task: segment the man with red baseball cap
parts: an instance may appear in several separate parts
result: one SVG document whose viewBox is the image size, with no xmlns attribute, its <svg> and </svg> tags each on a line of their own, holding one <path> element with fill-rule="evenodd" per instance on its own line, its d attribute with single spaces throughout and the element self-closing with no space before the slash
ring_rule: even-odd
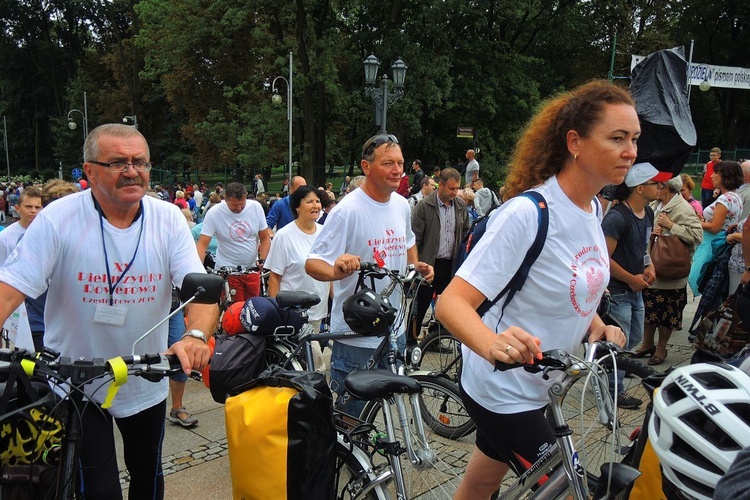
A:
<svg viewBox="0 0 750 500">
<path fill-rule="evenodd" d="M 647 252 L 647 244 L 654 225 L 654 212 L 647 204 L 657 199 L 661 183 L 672 177 L 671 173 L 658 171 L 652 164 L 643 162 L 633 165 L 625 177 L 624 186 L 618 188 L 616 197 L 620 202 L 611 209 L 604 218 L 602 225 L 610 258 L 610 271 L 611 275 L 608 287 L 610 294 L 610 314 L 621 326 L 628 339 L 627 349 L 632 350 L 642 341 L 645 317 L 645 309 L 641 292 L 656 279 L 654 268 Z M 621 377 L 617 377 L 619 386 L 617 406 L 626 409 L 637 409 L 643 402 L 639 399 L 622 393 Z"/>
</svg>

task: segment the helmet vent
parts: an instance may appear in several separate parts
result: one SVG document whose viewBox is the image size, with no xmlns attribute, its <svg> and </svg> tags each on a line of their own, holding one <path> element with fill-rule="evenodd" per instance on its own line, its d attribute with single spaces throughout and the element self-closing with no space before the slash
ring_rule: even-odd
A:
<svg viewBox="0 0 750 500">
<path fill-rule="evenodd" d="M 673 468 L 672 471 L 681 483 L 682 482 L 686 486 L 688 486 L 692 492 L 698 493 L 708 498 L 713 498 L 714 494 L 714 489 L 702 483 L 698 482 L 684 474 L 678 471 Z"/>
<path fill-rule="evenodd" d="M 736 403 L 730 403 L 725 405 L 726 408 L 733 413 L 740 419 L 750 428 L 750 404 L 742 402 L 738 402 Z"/>
<path fill-rule="evenodd" d="M 720 373 L 718 372 L 712 372 L 706 371 L 706 372 L 693 373 L 693 378 L 705 388 L 710 390 L 719 389 L 732 389 L 736 388 L 736 384 L 731 381 Z"/>
<path fill-rule="evenodd" d="M 673 436 L 673 442 L 670 449 L 675 455 L 709 472 L 719 475 L 723 475 L 725 473 L 714 464 L 706 459 L 704 455 L 695 450 L 692 446 L 683 440 L 680 436 L 675 433 Z"/>
<path fill-rule="evenodd" d="M 738 451 L 743 448 L 730 436 L 713 420 L 707 416 L 701 409 L 696 409 L 678 418 L 684 423 L 694 432 L 707 442 L 719 449 L 727 451 Z"/>
<path fill-rule="evenodd" d="M 686 397 L 685 393 L 677 384 L 672 382 L 666 385 L 666 387 L 662 387 L 661 392 L 663 399 L 668 406 L 673 404 L 681 400 Z"/>
</svg>

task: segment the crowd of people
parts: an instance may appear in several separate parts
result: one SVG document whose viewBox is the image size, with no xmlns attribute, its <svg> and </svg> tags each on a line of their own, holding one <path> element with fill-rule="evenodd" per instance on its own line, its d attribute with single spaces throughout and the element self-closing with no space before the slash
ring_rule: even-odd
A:
<svg viewBox="0 0 750 500">
<path fill-rule="evenodd" d="M 455 498 L 489 498 L 509 469 L 521 472 L 556 441 L 544 415 L 550 381 L 522 370 L 494 372 L 494 363 L 534 363 L 545 349 L 575 350 L 582 340 L 607 339 L 629 348 L 655 366 L 667 359 L 670 335 L 684 325 L 682 315 L 693 276 L 672 280 L 658 275 L 648 253 L 654 236 L 676 235 L 697 259 L 719 233 L 733 246 L 727 269 L 727 291 L 750 279 L 745 259 L 750 251 L 749 231 L 743 231 L 750 205 L 750 162 L 720 161 L 720 151 L 712 150 L 700 203 L 692 197 L 693 179 L 658 171 L 650 162 L 637 162 L 640 126 L 631 95 L 616 85 L 597 80 L 551 99 L 532 119 L 515 146 L 505 186 L 496 192 L 486 186 L 475 150 L 467 150 L 464 174 L 451 166 L 426 174 L 419 159 L 411 163 L 412 177 L 404 171 L 404 153 L 395 135 L 378 133 L 362 145 L 361 176 L 345 177 L 337 193 L 330 182 L 316 189 L 300 175 L 288 179 L 280 196 L 270 196 L 261 174 L 255 177 L 250 190 L 242 183 L 151 185 L 150 149 L 144 136 L 130 126 L 110 124 L 94 128 L 84 144 L 85 185 L 9 186 L 3 200 L 19 220 L 0 233 L 0 320 L 5 321 L 24 301 L 41 325 L 32 327 L 35 348 L 47 346 L 69 357 L 110 357 L 129 351 L 131 343 L 173 308 L 172 293 L 188 272 L 205 272 L 205 265 L 269 269 L 268 296 L 283 290 L 304 290 L 321 296 L 321 303 L 310 311 L 310 319 L 317 328 L 328 315 L 331 332 L 349 330 L 341 308 L 345 299 L 355 293 L 360 262 L 369 261 L 403 272 L 412 263 L 428 283 L 416 290 L 414 313 L 399 331 L 400 345 L 417 342 L 428 308 L 463 343 L 463 368 L 460 389 L 465 406 L 477 426 L 476 445 Z M 168 385 L 136 380 L 126 385 L 107 411 L 95 406 L 83 412 L 82 482 L 88 498 L 119 497 L 118 467 L 115 459 L 113 421 L 121 431 L 133 497 L 162 498 L 161 446 L 165 418 L 186 428 L 198 424 L 182 402 L 185 376 L 171 380 L 172 408 L 167 410 Z M 218 306 L 194 304 L 145 339 L 142 350 L 174 352 L 179 358 L 185 374 L 205 368 L 211 354 L 207 341 L 217 327 Z M 540 194 L 549 210 L 548 236 L 523 288 L 509 304 L 494 304 L 480 316 L 478 306 L 497 295 L 513 277 L 536 237 L 537 208 L 531 199 L 517 195 L 531 189 Z M 363 368 L 379 341 L 364 336 L 333 342 L 330 363 L 331 388 L 340 395 L 346 374 Z M 477 219 L 488 216 L 487 232 L 457 270 L 455 265 L 461 244 Z M 230 276 L 235 302 L 260 294 L 258 275 Z M 596 310 L 607 290 L 615 324 L 606 324 Z M 622 393 L 616 403 L 623 409 L 638 408 L 644 402 Z M 342 409 L 356 416 L 364 404 L 350 398 Z M 89 398 L 101 405 L 104 395 L 90 391 Z M 390 297 L 396 311 L 401 303 L 398 291 Z"/>
</svg>

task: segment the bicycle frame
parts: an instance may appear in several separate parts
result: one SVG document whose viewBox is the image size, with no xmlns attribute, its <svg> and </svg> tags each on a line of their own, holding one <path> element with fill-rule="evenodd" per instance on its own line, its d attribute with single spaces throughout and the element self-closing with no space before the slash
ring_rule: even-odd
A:
<svg viewBox="0 0 750 500">
<path fill-rule="evenodd" d="M 400 453 L 405 451 L 410 462 L 417 468 L 428 468 L 435 461 L 436 457 L 428 442 L 424 424 L 421 418 L 412 419 L 415 427 L 413 431 L 407 412 L 404 394 L 394 394 L 393 398 L 381 400 L 387 440 L 385 444 L 397 490 L 401 498 L 405 498 L 406 486 L 402 471 Z M 299 344 L 293 347 L 291 357 L 297 357 L 302 349 L 309 370 L 315 368 L 310 342 L 320 340 L 338 340 L 359 335 L 348 332 L 336 332 L 317 334 L 313 333 L 313 326 L 308 323 L 303 326 L 298 336 Z M 407 376 L 404 364 L 398 365 L 397 344 L 397 335 L 392 331 L 381 343 L 369 360 L 366 369 L 373 369 L 384 354 L 390 370 L 396 375 Z M 421 415 L 420 394 L 409 395 L 409 403 L 412 409 L 412 415 Z M 393 410 L 394 405 L 402 433 L 402 437 L 405 448 L 400 443 L 396 434 Z M 292 342 L 283 340 L 284 335 L 275 334 L 275 338 L 291 346 Z M 419 445 L 418 449 L 414 447 L 415 438 Z"/>
<path fill-rule="evenodd" d="M 586 476 L 572 438 L 572 432 L 565 420 L 562 410 L 562 403 L 569 390 L 577 380 L 589 374 L 596 354 L 596 344 L 587 345 L 586 362 L 570 362 L 564 370 L 565 376 L 562 380 L 553 384 L 548 391 L 551 410 L 555 424 L 554 431 L 556 443 L 511 485 L 499 498 L 509 500 L 517 498 L 527 491 L 555 467 L 562 466 L 552 473 L 549 479 L 537 489 L 533 498 L 542 499 L 554 499 L 570 495 L 577 500 L 585 500 L 590 498 Z M 615 421 L 612 402 L 604 380 L 594 373 L 596 398 L 601 420 L 604 414 L 609 414 L 602 423 Z"/>
<path fill-rule="evenodd" d="M 429 445 L 426 435 L 424 423 L 421 418 L 413 418 L 415 428 L 413 432 L 408 416 L 404 394 L 395 393 L 393 397 L 381 400 L 386 429 L 387 442 L 383 443 L 395 481 L 398 498 L 406 498 L 406 486 L 403 474 L 400 455 L 405 451 L 409 460 L 416 469 L 430 468 L 436 459 L 436 455 Z M 366 369 L 373 369 L 384 356 L 391 372 L 397 375 L 406 376 L 406 367 L 398 362 L 398 322 L 383 339 L 367 363 Z M 353 332 L 332 332 L 315 334 L 312 326 L 307 322 L 297 336 L 299 344 L 292 347 L 292 357 L 298 356 L 303 348 L 308 369 L 315 368 L 310 342 L 318 340 L 337 340 L 362 336 Z M 386 276 L 392 280 L 381 292 L 381 296 L 387 298 L 402 281 L 386 270 Z M 421 416 L 420 394 L 412 394 L 408 399 L 414 416 Z M 392 406 L 395 406 L 405 448 L 399 442 L 396 433 Z M 274 338 L 290 345 L 294 342 L 284 340 L 284 334 L 274 334 Z M 407 283 L 415 278 L 415 272 L 412 268 L 409 275 L 402 280 Z M 402 294 L 402 301 L 406 301 L 406 294 Z M 415 437 L 419 447 L 414 446 Z M 283 331 L 284 326 L 277 330 Z M 285 337 L 291 337 L 292 332 Z"/>
</svg>

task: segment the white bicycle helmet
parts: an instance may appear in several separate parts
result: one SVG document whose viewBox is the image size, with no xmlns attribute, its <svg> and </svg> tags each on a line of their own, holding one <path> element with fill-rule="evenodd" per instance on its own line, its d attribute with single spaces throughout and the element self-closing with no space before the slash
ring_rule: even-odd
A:
<svg viewBox="0 0 750 500">
<path fill-rule="evenodd" d="M 677 368 L 665 378 L 653 401 L 653 412 L 649 425 L 649 438 L 660 461 L 665 477 L 683 492 L 700 499 L 711 499 L 718 481 L 726 472 L 740 450 L 750 445 L 750 376 L 738 368 L 722 364 L 701 363 Z"/>
</svg>

